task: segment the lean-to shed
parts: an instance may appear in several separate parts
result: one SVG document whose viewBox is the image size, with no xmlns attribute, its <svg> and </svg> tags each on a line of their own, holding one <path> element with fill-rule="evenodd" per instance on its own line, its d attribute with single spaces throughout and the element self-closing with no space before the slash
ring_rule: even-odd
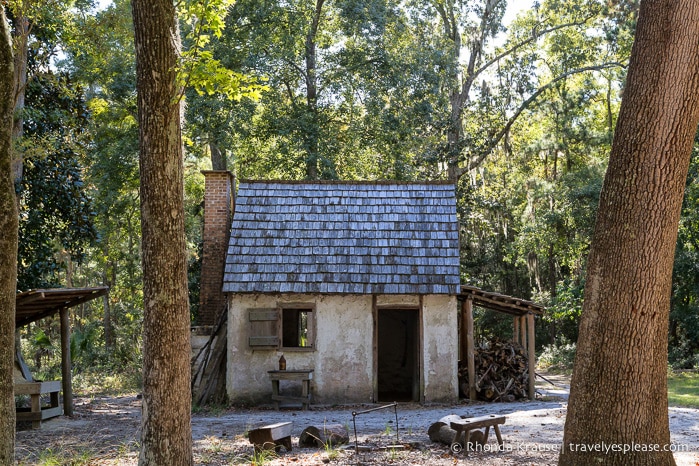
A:
<svg viewBox="0 0 699 466">
<path fill-rule="evenodd" d="M 445 183 L 244 181 L 239 184 L 223 276 L 223 290 L 228 296 L 228 347 L 226 388 L 230 400 L 236 403 L 269 402 L 272 391 L 268 370 L 276 369 L 283 353 L 288 369 L 313 370 L 312 397 L 315 404 L 382 401 L 454 401 L 458 398 L 457 375 L 459 264 L 459 246 L 454 185 Z"/>
</svg>

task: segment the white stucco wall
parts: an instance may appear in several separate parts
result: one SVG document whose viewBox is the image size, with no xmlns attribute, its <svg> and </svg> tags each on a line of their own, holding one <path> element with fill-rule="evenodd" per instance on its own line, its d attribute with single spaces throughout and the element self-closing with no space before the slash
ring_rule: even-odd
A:
<svg viewBox="0 0 699 466">
<path fill-rule="evenodd" d="M 233 295 L 229 297 L 227 392 L 231 401 L 237 404 L 266 404 L 270 402 L 271 384 L 267 371 L 277 369 L 279 357 L 283 352 L 288 370 L 314 368 L 312 390 L 313 404 L 332 404 L 374 402 L 374 325 L 372 297 L 367 295 Z M 448 296 L 424 296 L 423 301 L 422 317 L 423 347 L 421 351 L 425 401 L 453 401 L 457 399 L 457 357 L 458 347 L 456 298 Z M 249 329 L 248 308 L 274 308 L 289 303 L 302 303 L 314 305 L 316 315 L 315 351 L 266 349 L 251 349 L 248 344 Z M 418 306 L 420 301 L 417 296 L 377 296 L 377 306 Z"/>
<path fill-rule="evenodd" d="M 423 343 L 424 379 L 424 400 L 434 402 L 454 402 L 458 400 L 458 313 L 457 300 L 455 296 L 441 295 L 426 295 L 423 299 Z"/>
</svg>

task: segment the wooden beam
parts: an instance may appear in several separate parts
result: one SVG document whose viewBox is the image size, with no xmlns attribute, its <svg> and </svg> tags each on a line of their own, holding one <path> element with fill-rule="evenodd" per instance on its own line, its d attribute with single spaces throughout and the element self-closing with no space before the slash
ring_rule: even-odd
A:
<svg viewBox="0 0 699 466">
<path fill-rule="evenodd" d="M 424 317 L 424 296 L 419 294 L 418 325 L 418 345 L 417 349 L 418 353 L 416 361 L 417 361 L 417 366 L 418 376 L 417 378 L 418 384 L 417 388 L 418 392 L 417 398 L 421 404 L 425 402 L 425 368 L 426 368 L 424 348 L 424 336 L 425 332 Z M 458 399 L 458 369 L 457 372 L 457 386 L 456 395 Z"/>
<path fill-rule="evenodd" d="M 62 308 L 60 311 L 61 348 L 62 364 L 62 377 L 63 399 L 63 405 L 65 416 L 73 416 L 73 395 L 72 390 L 71 367 L 72 366 L 70 350 L 70 331 L 69 308 Z"/>
<path fill-rule="evenodd" d="M 520 328 L 519 330 L 520 318 L 518 317 L 514 317 L 513 320 L 513 342 L 515 343 L 519 343 L 520 335 Z"/>
<path fill-rule="evenodd" d="M 510 313 L 514 315 L 523 315 L 529 312 L 532 312 L 540 314 L 543 312 L 543 308 L 535 304 L 506 298 L 510 298 L 508 297 L 499 298 L 496 296 L 485 296 L 481 295 L 467 294 L 467 297 L 472 297 L 476 305 L 482 306 L 490 309 L 497 310 L 501 312 Z"/>
<path fill-rule="evenodd" d="M 476 400 L 475 360 L 474 342 L 473 323 L 473 308 L 471 299 L 466 299 L 462 310 L 466 317 L 466 331 L 467 353 L 467 365 L 469 385 L 469 398 L 472 402 Z"/>
<path fill-rule="evenodd" d="M 528 348 L 527 350 L 528 354 L 529 396 L 530 400 L 535 400 L 535 366 L 536 362 L 535 347 L 535 327 L 534 314 L 531 313 L 526 316 L 527 320 L 528 334 Z"/>
<path fill-rule="evenodd" d="M 378 316 L 377 296 L 372 293 L 372 311 L 373 327 L 372 350 L 372 397 L 374 403 L 378 402 Z"/>
<path fill-rule="evenodd" d="M 519 342 L 526 350 L 527 346 L 527 335 L 526 320 L 526 316 L 522 316 L 518 319 L 520 319 L 520 342 Z"/>
</svg>

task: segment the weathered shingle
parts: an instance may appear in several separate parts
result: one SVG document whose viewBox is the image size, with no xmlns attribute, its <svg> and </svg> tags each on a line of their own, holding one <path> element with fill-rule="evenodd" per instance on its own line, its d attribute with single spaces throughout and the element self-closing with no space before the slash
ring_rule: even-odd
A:
<svg viewBox="0 0 699 466">
<path fill-rule="evenodd" d="M 454 185 L 437 183 L 396 183 L 306 182 L 250 181 L 240 183 L 235 209 L 224 277 L 223 292 L 266 292 L 380 294 L 457 294 L 459 285 L 459 248 Z"/>
</svg>

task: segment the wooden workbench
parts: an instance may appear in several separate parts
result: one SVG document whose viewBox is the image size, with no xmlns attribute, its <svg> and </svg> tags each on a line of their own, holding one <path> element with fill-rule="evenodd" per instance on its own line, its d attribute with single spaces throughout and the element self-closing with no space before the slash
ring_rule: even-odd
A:
<svg viewBox="0 0 699 466">
<path fill-rule="evenodd" d="M 303 369 L 301 370 L 274 370 L 268 371 L 272 384 L 272 398 L 276 409 L 279 409 L 279 405 L 281 401 L 300 402 L 304 411 L 309 408 L 311 401 L 311 383 L 314 369 Z M 297 381 L 301 382 L 301 396 L 287 396 L 280 394 L 280 380 L 293 381 Z"/>
</svg>

